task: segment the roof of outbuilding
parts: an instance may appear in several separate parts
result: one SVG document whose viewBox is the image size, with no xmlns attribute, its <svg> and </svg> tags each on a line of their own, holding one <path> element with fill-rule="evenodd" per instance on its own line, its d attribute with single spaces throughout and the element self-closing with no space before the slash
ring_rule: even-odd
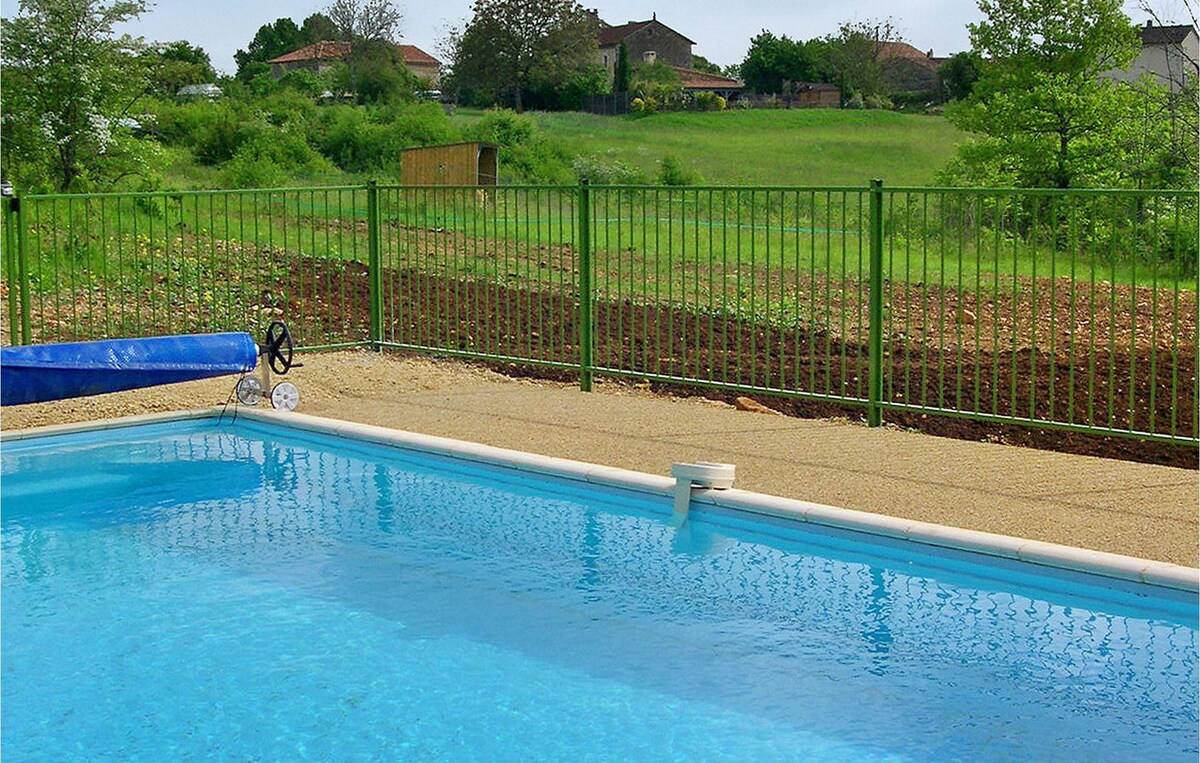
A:
<svg viewBox="0 0 1200 763">
<path fill-rule="evenodd" d="M 686 89 L 696 89 L 719 90 L 739 89 L 745 86 L 741 81 L 684 67 L 672 66 L 670 67 L 680 75 L 681 85 Z"/>
</svg>

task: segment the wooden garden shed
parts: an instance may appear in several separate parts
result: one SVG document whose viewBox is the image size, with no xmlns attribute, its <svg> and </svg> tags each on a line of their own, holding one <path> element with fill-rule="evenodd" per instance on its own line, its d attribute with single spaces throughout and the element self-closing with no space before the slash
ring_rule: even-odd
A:
<svg viewBox="0 0 1200 763">
<path fill-rule="evenodd" d="M 405 149 L 401 155 L 401 183 L 407 186 L 453 185 L 458 186 L 493 186 L 497 184 L 498 170 L 498 145 L 479 142 L 463 142 L 453 144 Z"/>
</svg>

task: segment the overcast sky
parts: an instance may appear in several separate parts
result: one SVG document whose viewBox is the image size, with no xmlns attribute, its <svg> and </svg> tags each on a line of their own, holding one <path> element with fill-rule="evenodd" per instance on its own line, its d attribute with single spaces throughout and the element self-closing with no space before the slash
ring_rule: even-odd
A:
<svg viewBox="0 0 1200 763">
<path fill-rule="evenodd" d="M 969 47 L 966 25 L 981 18 L 974 0 L 759 0 L 735 4 L 724 0 L 591 0 L 583 5 L 597 9 L 601 18 L 613 25 L 650 18 L 654 12 L 662 23 L 697 42 L 693 52 L 723 66 L 742 61 L 751 38 L 763 29 L 801 41 L 834 33 L 841 21 L 892 18 L 902 38 L 923 50 L 933 50 L 936 56 L 947 56 Z M 234 74 L 233 52 L 246 47 L 259 27 L 287 15 L 299 23 L 307 16 L 328 6 L 330 0 L 160 0 L 126 30 L 149 41 L 186 40 L 207 50 L 216 69 Z M 461 24 L 470 14 L 471 0 L 444 0 L 437 2 L 394 0 L 403 15 L 402 42 L 412 44 L 441 59 L 441 44 L 449 28 Z M 1162 16 L 1181 20 L 1184 0 L 1154 0 Z M 1136 10 L 1136 2 L 1126 0 L 1126 10 L 1136 23 L 1144 23 L 1144 15 Z M 4 16 L 12 14 L 16 2 L 5 0 Z"/>
</svg>

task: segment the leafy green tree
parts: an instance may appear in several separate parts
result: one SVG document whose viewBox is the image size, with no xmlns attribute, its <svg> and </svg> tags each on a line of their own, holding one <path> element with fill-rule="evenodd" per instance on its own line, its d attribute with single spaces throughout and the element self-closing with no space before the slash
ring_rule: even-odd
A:
<svg viewBox="0 0 1200 763">
<path fill-rule="evenodd" d="M 972 51 L 964 51 L 954 55 L 940 65 L 937 74 L 940 94 L 947 100 L 963 100 L 971 95 L 975 83 L 979 78 L 982 67 L 982 62 L 978 54 Z"/>
<path fill-rule="evenodd" d="M 978 0 L 985 20 L 969 25 L 973 51 L 987 62 L 969 100 L 947 112 L 953 124 L 980 137 L 961 146 L 951 171 L 961 181 L 1010 182 L 1023 187 L 1071 187 L 1121 184 L 1129 180 L 1130 169 L 1138 163 L 1130 134 L 1146 127 L 1138 114 L 1143 101 L 1133 88 L 1098 76 L 1106 71 L 1127 66 L 1138 50 L 1138 32 L 1121 10 L 1121 0 Z"/>
<path fill-rule="evenodd" d="M 237 76 L 244 81 L 248 81 L 252 78 L 248 73 L 248 67 L 254 63 L 264 63 L 284 54 L 290 52 L 310 43 L 304 36 L 293 20 L 285 17 L 260 27 L 246 49 L 235 52 L 234 57 L 238 67 Z"/>
<path fill-rule="evenodd" d="M 712 74 L 719 76 L 724 76 L 724 71 L 722 67 L 697 54 L 693 54 L 691 68 L 695 70 Z"/>
<path fill-rule="evenodd" d="M 628 50 L 626 44 L 622 41 L 619 45 L 617 58 L 614 70 L 614 77 L 612 91 L 615 93 L 624 93 L 629 91 L 631 80 L 631 68 L 628 56 Z"/>
<path fill-rule="evenodd" d="M 784 82 L 800 82 L 818 80 L 815 62 L 805 43 L 792 40 L 786 35 L 779 37 L 764 29 L 760 34 L 753 38 L 745 58 L 740 67 L 740 74 L 748 89 L 758 93 L 781 93 L 784 89 Z"/>
<path fill-rule="evenodd" d="M 535 82 L 542 87 L 560 88 L 575 80 L 579 74 L 594 65 L 597 56 L 596 21 L 574 0 L 475 0 L 472 18 L 461 31 L 452 32 L 448 46 L 453 59 L 454 79 L 460 86 L 484 91 L 497 99 L 509 100 L 517 111 L 523 110 L 523 98 Z"/>
<path fill-rule="evenodd" d="M 828 65 L 835 74 L 834 78 L 845 94 L 857 94 L 865 98 L 873 96 L 878 97 L 887 95 L 887 85 L 880 58 L 881 44 L 900 41 L 891 20 L 849 22 L 843 23 L 834 37 L 829 38 L 825 51 L 829 58 Z"/>
<path fill-rule="evenodd" d="M 417 84 L 416 80 L 405 66 L 399 49 L 389 42 L 381 40 L 359 40 L 346 62 L 352 88 L 359 103 L 384 103 L 407 97 L 411 97 Z"/>
<path fill-rule="evenodd" d="M 6 172 L 15 181 L 38 186 L 48 181 L 60 191 L 86 190 L 100 183 L 111 183 L 130 175 L 151 175 L 157 155 L 154 143 L 133 137 L 129 128 L 134 109 L 149 84 L 140 39 L 115 35 L 114 27 L 137 17 L 146 10 L 146 0 L 21 0 L 18 14 L 0 27 L 0 65 L 3 69 L 4 95 L 1 104 L 3 132 L 2 151 Z"/>
<path fill-rule="evenodd" d="M 340 39 L 338 27 L 329 17 L 322 13 L 317 12 L 304 19 L 300 28 L 300 32 L 305 44 L 328 40 L 336 40 Z"/>
<path fill-rule="evenodd" d="M 163 95 L 174 95 L 182 86 L 216 82 L 217 75 L 206 52 L 200 47 L 190 45 L 186 40 L 151 46 L 142 53 L 148 71 L 151 89 Z"/>
<path fill-rule="evenodd" d="M 650 63 L 640 63 L 634 69 L 631 87 L 643 100 L 652 99 L 654 103 L 663 108 L 677 107 L 681 104 L 683 95 L 682 82 L 679 74 L 675 69 L 661 61 Z"/>
</svg>

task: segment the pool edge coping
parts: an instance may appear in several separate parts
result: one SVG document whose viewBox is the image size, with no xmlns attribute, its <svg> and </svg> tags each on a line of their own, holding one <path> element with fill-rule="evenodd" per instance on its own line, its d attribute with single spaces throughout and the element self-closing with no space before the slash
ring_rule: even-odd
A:
<svg viewBox="0 0 1200 763">
<path fill-rule="evenodd" d="M 693 489 L 692 502 L 930 545 L 1200 594 L 1200 569 L 1154 560 L 866 512 L 733 488 L 724 490 Z M 122 428 L 146 424 L 228 417 L 287 424 L 309 431 L 347 435 L 371 442 L 431 452 L 452 457 L 635 491 L 670 498 L 675 486 L 674 478 L 448 438 L 305 414 L 239 408 L 234 411 L 216 407 L 79 422 L 0 432 L 0 442 L 50 435 Z"/>
</svg>

